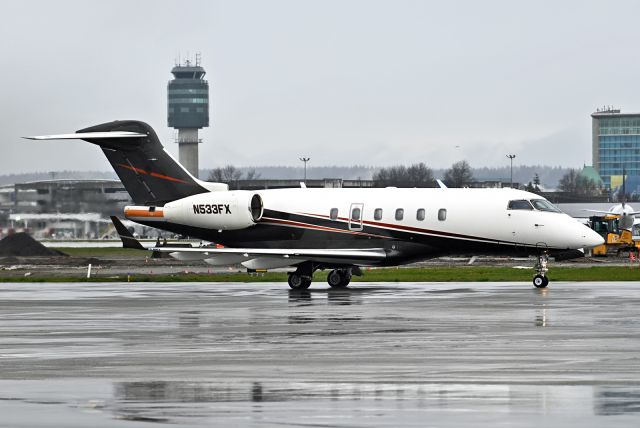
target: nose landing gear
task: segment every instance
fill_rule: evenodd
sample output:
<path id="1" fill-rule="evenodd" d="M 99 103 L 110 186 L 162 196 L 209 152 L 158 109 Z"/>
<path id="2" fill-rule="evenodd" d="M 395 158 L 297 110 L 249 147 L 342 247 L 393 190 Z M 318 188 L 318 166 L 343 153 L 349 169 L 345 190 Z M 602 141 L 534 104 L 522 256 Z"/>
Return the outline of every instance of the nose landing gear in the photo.
<path id="1" fill-rule="evenodd" d="M 549 280 L 546 274 L 548 270 L 547 266 L 548 262 L 548 256 L 546 252 L 543 252 L 538 255 L 538 260 L 534 267 L 536 274 L 533 278 L 533 285 L 537 288 L 546 288 L 549 283 Z"/>

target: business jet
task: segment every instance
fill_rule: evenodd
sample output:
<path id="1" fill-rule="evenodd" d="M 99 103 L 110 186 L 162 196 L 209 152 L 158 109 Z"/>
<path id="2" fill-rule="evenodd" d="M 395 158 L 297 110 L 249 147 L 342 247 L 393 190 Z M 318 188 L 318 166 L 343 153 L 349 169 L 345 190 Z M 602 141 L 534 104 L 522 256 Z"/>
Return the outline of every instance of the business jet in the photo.
<path id="1" fill-rule="evenodd" d="M 586 209 L 582 211 L 584 211 L 604 215 L 619 216 L 619 229 L 633 230 L 634 225 L 638 224 L 638 219 L 635 218 L 640 212 L 635 210 L 632 206 L 623 201 L 621 204 L 615 205 L 611 207 L 608 211 Z"/>
<path id="2" fill-rule="evenodd" d="M 548 257 L 561 255 L 602 244 L 604 239 L 589 228 L 563 213 L 545 199 L 535 194 L 513 189 L 393 188 L 365 189 L 318 189 L 296 188 L 253 191 L 229 190 L 226 184 L 201 181 L 194 177 L 165 150 L 154 131 L 148 124 L 138 121 L 115 121 L 86 128 L 71 134 L 25 137 L 33 140 L 80 139 L 99 146 L 118 175 L 135 204 L 124 209 L 125 217 L 141 224 L 217 243 L 215 247 L 195 247 L 187 248 L 151 247 L 152 251 L 168 252 L 178 260 L 201 260 L 214 266 L 240 263 L 248 269 L 267 269 L 291 267 L 287 282 L 292 289 L 309 288 L 315 270 L 329 270 L 327 281 L 331 287 L 347 287 L 353 275 L 361 275 L 363 266 L 395 266 L 445 255 L 533 255 L 538 257 L 533 284 L 541 289 L 548 285 L 547 268 Z M 125 246 L 144 249 L 116 219 L 115 223 Z"/>

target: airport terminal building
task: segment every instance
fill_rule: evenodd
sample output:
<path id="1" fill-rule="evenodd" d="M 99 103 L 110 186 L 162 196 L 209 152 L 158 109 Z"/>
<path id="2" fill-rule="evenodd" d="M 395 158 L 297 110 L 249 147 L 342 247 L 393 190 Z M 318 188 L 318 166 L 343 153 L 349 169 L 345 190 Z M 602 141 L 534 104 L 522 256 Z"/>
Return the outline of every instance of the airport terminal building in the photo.
<path id="1" fill-rule="evenodd" d="M 593 166 L 597 171 L 602 179 L 606 188 L 614 189 L 622 184 L 623 169 L 626 173 L 628 181 L 637 181 L 632 178 L 640 176 L 640 113 L 622 113 L 620 109 L 607 108 L 597 110 L 592 116 L 592 148 Z M 627 188 L 627 193 L 635 190 Z"/>

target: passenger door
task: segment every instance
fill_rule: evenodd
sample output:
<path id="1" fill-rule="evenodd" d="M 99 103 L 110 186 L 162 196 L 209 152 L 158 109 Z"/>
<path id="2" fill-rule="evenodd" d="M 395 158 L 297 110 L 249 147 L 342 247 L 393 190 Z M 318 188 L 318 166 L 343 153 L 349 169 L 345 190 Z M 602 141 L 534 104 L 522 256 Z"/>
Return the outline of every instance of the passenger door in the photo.
<path id="1" fill-rule="evenodd" d="M 349 214 L 349 219 L 348 226 L 349 230 L 355 231 L 359 231 L 363 230 L 363 225 L 364 203 L 352 203 L 350 207 Z"/>

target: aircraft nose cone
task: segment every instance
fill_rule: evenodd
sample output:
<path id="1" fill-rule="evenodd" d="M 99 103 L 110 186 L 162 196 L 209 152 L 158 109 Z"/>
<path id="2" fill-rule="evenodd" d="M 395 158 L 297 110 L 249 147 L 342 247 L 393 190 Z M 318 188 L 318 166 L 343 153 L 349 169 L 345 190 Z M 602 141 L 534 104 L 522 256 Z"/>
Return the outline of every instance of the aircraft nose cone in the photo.
<path id="1" fill-rule="evenodd" d="M 604 238 L 596 232 L 585 226 L 582 232 L 583 234 L 582 239 L 585 244 L 584 245 L 585 248 L 591 248 L 600 245 L 604 244 Z"/>

